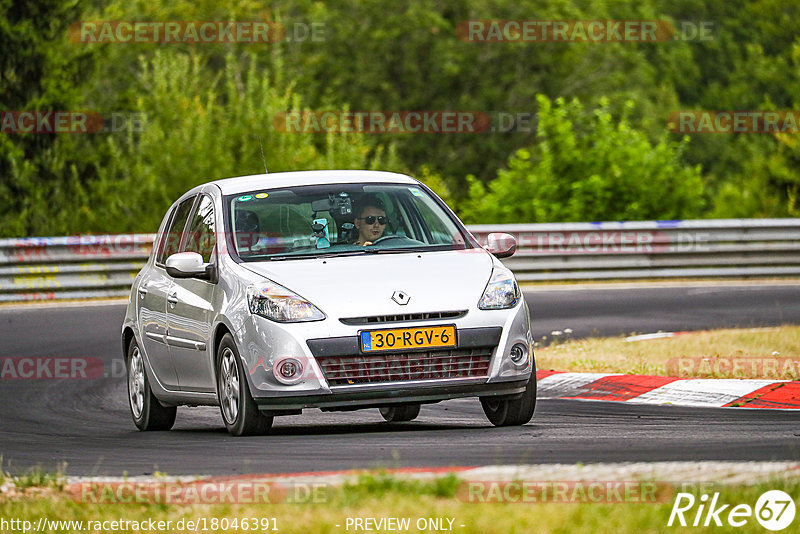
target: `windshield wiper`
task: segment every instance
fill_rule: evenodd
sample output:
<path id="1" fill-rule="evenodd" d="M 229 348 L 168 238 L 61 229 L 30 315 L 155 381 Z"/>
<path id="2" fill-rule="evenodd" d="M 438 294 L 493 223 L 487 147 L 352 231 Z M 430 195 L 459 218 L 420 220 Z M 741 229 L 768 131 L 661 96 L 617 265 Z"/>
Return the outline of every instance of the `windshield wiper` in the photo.
<path id="1" fill-rule="evenodd" d="M 392 248 L 380 249 L 374 249 L 374 252 L 379 254 L 386 253 L 402 253 L 406 252 L 410 253 L 419 252 L 429 252 L 436 251 L 451 250 L 451 248 L 442 248 L 439 246 L 417 246 L 415 247 Z"/>
<path id="2" fill-rule="evenodd" d="M 324 258 L 348 256 L 363 255 L 361 254 L 375 253 L 376 250 L 365 249 L 361 250 L 353 250 L 334 253 L 321 253 L 317 252 L 313 253 L 291 254 L 278 255 L 269 257 L 269 261 L 278 261 L 296 259 L 305 259 Z"/>
<path id="3" fill-rule="evenodd" d="M 272 256 L 267 258 L 271 261 L 279 261 L 295 259 L 305 259 L 343 257 L 370 254 L 390 254 L 409 253 L 428 252 L 448 250 L 453 250 L 450 246 L 446 245 L 434 246 L 423 246 L 392 248 L 377 248 L 369 246 L 361 248 L 357 250 L 350 250 L 330 253 L 318 252 L 312 252 L 296 254 L 284 254 Z"/>

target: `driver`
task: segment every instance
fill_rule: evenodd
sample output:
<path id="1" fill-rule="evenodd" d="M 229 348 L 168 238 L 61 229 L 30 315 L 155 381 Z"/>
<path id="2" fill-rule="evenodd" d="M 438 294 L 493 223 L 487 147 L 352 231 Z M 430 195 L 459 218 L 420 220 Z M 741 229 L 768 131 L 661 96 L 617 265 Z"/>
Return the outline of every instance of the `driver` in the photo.
<path id="1" fill-rule="evenodd" d="M 388 221 L 383 204 L 377 197 L 368 197 L 358 205 L 354 222 L 355 227 L 358 233 L 358 237 L 355 244 L 361 246 L 371 245 L 383 235 Z"/>

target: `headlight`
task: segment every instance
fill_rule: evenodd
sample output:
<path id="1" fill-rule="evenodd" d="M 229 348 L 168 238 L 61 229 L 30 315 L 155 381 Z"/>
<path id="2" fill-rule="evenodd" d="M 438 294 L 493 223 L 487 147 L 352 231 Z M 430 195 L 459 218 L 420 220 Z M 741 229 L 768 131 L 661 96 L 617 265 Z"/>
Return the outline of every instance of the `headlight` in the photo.
<path id="1" fill-rule="evenodd" d="M 327 317 L 315 306 L 295 293 L 280 285 L 272 282 L 268 281 L 254 285 L 248 287 L 247 296 L 250 312 L 277 322 L 302 322 L 323 320 Z"/>
<path id="2" fill-rule="evenodd" d="M 504 309 L 513 308 L 519 301 L 521 294 L 519 287 L 512 273 L 506 269 L 494 268 L 489 282 L 478 304 L 479 308 L 485 310 Z"/>

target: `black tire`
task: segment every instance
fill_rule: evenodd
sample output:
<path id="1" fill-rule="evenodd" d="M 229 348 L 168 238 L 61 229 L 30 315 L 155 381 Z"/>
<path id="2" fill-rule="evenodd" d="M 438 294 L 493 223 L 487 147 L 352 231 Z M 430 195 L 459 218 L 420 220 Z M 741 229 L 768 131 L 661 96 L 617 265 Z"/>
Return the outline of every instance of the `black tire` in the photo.
<path id="1" fill-rule="evenodd" d="M 380 408 L 380 413 L 387 422 L 400 422 L 411 421 L 419 415 L 420 411 L 420 404 L 417 403 L 413 404 L 406 404 L 393 406 L 383 407 Z"/>
<path id="2" fill-rule="evenodd" d="M 233 339 L 230 334 L 224 334 L 218 348 L 216 362 L 217 390 L 222 418 L 229 433 L 234 436 L 259 435 L 265 434 L 273 424 L 273 417 L 264 415 L 259 409 L 251 395 L 243 366 Z"/>
<path id="3" fill-rule="evenodd" d="M 481 397 L 480 401 L 486 416 L 494 426 L 518 426 L 526 424 L 532 419 L 535 409 L 537 388 L 536 381 L 535 370 L 534 370 L 527 384 L 525 391 L 521 397 L 510 400 L 497 399 L 490 397 Z"/>
<path id="4" fill-rule="evenodd" d="M 170 430 L 175 423 L 177 407 L 166 407 L 161 404 L 152 392 L 144 365 L 143 355 L 134 337 L 129 344 L 127 353 L 128 399 L 132 417 L 137 428 L 142 431 L 163 431 Z"/>

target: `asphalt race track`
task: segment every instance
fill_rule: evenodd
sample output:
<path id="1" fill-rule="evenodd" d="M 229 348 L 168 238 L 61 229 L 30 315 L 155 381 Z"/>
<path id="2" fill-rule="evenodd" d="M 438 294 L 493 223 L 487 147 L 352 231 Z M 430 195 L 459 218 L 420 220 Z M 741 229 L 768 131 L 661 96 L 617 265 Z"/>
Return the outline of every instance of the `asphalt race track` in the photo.
<path id="1" fill-rule="evenodd" d="M 568 328 L 573 330 L 571 337 L 606 336 L 664 331 L 683 331 L 733 327 L 754 327 L 787 324 L 800 324 L 800 285 L 768 286 L 756 284 L 752 285 L 711 285 L 618 289 L 611 287 L 604 289 L 560 289 L 552 291 L 526 291 L 535 337 L 549 336 L 553 330 L 563 331 Z"/>
<path id="2" fill-rule="evenodd" d="M 102 358 L 108 377 L 89 380 L 0 380 L 0 453 L 5 471 L 22 472 L 38 464 L 49 470 L 65 463 L 68 475 L 140 475 L 159 471 L 171 474 L 222 474 L 324 471 L 350 468 L 503 464 L 696 460 L 800 460 L 800 414 L 788 411 L 685 408 L 560 400 L 540 400 L 533 422 L 523 427 L 495 429 L 486 421 L 477 399 L 458 400 L 423 407 L 420 417 L 412 423 L 385 424 L 376 409 L 342 414 L 308 410 L 301 416 L 277 418 L 271 435 L 251 438 L 234 438 L 225 433 L 217 408 L 180 408 L 175 429 L 169 432 L 139 433 L 130 419 L 118 337 L 124 305 L 86 305 L 62 307 L 0 308 L 0 357 L 84 356 Z M 543 288 L 526 291 L 537 337 L 570 327 L 575 337 L 736 326 L 800 325 L 800 285 L 719 286 L 549 290 Z"/>

